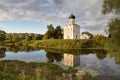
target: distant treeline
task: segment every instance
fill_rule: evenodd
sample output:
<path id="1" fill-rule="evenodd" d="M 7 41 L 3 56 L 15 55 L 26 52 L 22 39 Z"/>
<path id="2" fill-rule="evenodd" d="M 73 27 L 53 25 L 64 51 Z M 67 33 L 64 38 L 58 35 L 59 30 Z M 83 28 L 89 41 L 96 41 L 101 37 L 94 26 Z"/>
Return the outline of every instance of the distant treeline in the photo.
<path id="1" fill-rule="evenodd" d="M 62 26 L 58 26 L 54 29 L 53 25 L 51 24 L 49 25 L 47 25 L 47 29 L 49 29 L 44 33 L 46 34 L 42 34 L 28 33 L 6 33 L 5 31 L 1 30 L 0 31 L 0 41 L 8 40 L 13 41 L 19 41 L 24 40 L 28 41 L 32 40 L 36 40 L 49 39 L 63 39 L 63 31 L 61 27 Z"/>
<path id="2" fill-rule="evenodd" d="M 5 38 L 6 40 L 10 40 L 15 41 L 24 40 L 24 39 L 29 41 L 30 40 L 42 40 L 43 36 L 42 34 L 28 33 L 6 33 Z"/>

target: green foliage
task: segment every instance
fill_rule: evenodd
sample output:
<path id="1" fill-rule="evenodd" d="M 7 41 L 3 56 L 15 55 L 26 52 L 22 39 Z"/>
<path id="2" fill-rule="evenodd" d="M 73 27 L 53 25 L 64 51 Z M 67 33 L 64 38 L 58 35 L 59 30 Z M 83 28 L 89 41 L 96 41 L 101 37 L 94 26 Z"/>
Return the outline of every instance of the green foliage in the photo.
<path id="1" fill-rule="evenodd" d="M 54 38 L 54 26 L 53 28 L 52 24 L 48 25 L 47 26 L 48 30 L 45 34 L 43 38 L 44 39 L 50 39 Z"/>
<path id="2" fill-rule="evenodd" d="M 5 39 L 6 32 L 1 30 L 0 31 L 0 41 L 4 41 Z"/>
<path id="3" fill-rule="evenodd" d="M 13 42 L 19 41 L 19 39 L 18 35 L 14 35 L 12 39 Z"/>
<path id="4" fill-rule="evenodd" d="M 54 40 L 54 36 L 53 32 L 49 31 L 47 31 L 44 36 L 43 39 L 52 39 L 53 38 Z"/>
<path id="5" fill-rule="evenodd" d="M 25 41 L 34 40 L 41 40 L 43 37 L 44 36 L 40 34 L 28 33 L 7 33 L 6 35 L 6 39 L 12 41 L 18 41 L 27 40 Z"/>
<path id="6" fill-rule="evenodd" d="M 43 38 L 44 39 L 62 39 L 63 37 L 62 30 L 60 26 L 57 26 L 54 30 L 54 26 L 53 28 L 52 24 L 51 24 L 47 26 L 48 30 L 45 34 Z"/>
<path id="7" fill-rule="evenodd" d="M 94 45 L 101 47 L 102 48 L 104 48 L 105 45 L 107 40 L 107 37 L 106 37 L 102 35 L 96 35 L 92 38 L 96 40 L 95 41 L 97 44 Z"/>
<path id="8" fill-rule="evenodd" d="M 103 5 L 103 11 L 102 9 L 103 14 L 108 14 L 106 13 L 114 12 L 119 14 L 120 12 L 120 0 L 104 0 Z"/>
<path id="9" fill-rule="evenodd" d="M 109 57 L 112 58 L 114 57 L 116 64 L 119 64 L 120 66 L 120 51 L 110 51 L 109 49 Z"/>
<path id="10" fill-rule="evenodd" d="M 57 39 L 62 39 L 63 37 L 61 26 L 57 26 L 54 32 L 54 38 Z"/>
<path id="11" fill-rule="evenodd" d="M 118 19 L 116 19 L 112 21 L 109 23 L 109 33 L 114 43 L 119 44 L 120 44 L 120 20 Z"/>
<path id="12" fill-rule="evenodd" d="M 48 40 L 34 41 L 29 44 L 32 46 L 34 46 L 32 45 L 37 46 L 41 48 L 56 48 L 69 49 L 76 48 L 74 49 L 83 48 L 103 48 L 105 47 L 100 47 L 103 45 L 97 42 L 96 41 L 95 39 L 91 39 L 77 40 L 70 40 L 56 39 L 50 39 Z"/>
<path id="13" fill-rule="evenodd" d="M 120 48 L 119 43 L 120 45 L 120 35 L 119 37 L 120 29 L 120 0 L 104 0 L 103 7 L 103 14 L 106 14 L 111 13 L 115 15 L 113 18 L 113 20 L 109 22 L 108 27 L 109 38 L 110 38 L 112 39 L 108 39 L 112 41 L 108 41 L 113 43 L 110 44 L 109 42 L 107 45 L 111 45 L 113 46 L 113 45 L 118 47 L 119 48 Z M 108 47 L 110 46 L 106 46 Z M 111 49 L 111 46 L 110 47 Z"/>
<path id="14" fill-rule="evenodd" d="M 58 80 L 59 78 L 63 80 L 63 77 L 60 75 L 64 72 L 65 73 L 66 71 L 60 67 L 54 64 L 40 63 L 36 63 L 30 62 L 32 63 L 27 63 L 19 61 L 10 61 L 4 60 L 6 61 L 0 61 L 0 79 L 2 80 L 6 79 L 4 80 L 49 80 L 47 79 L 52 80 Z"/>
<path id="15" fill-rule="evenodd" d="M 36 62 L 26 63 L 21 61 L 9 60 L 11 61 L 5 60 L 4 61 L 0 61 L 0 79 L 3 80 L 64 80 L 65 78 L 64 76 L 62 76 L 63 73 L 68 76 L 66 79 L 69 79 L 68 73 L 69 74 L 71 74 L 71 75 L 76 73 L 79 70 L 69 67 L 69 68 L 65 70 L 57 65 L 53 64 L 43 63 L 34 63 Z M 86 71 L 90 73 L 90 76 L 88 73 L 88 75 L 86 74 L 83 79 L 82 76 L 74 76 L 70 78 L 73 80 L 80 80 L 78 79 L 83 80 L 101 80 L 101 79 L 94 77 L 94 78 L 92 77 L 96 75 L 96 73 L 91 70 L 88 70 L 90 71 Z"/>

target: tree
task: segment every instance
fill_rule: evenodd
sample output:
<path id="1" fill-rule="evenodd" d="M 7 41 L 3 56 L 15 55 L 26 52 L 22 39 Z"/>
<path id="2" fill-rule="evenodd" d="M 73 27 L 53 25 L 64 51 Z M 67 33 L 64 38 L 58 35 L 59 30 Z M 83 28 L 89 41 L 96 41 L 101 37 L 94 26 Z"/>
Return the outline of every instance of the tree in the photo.
<path id="1" fill-rule="evenodd" d="M 20 40 L 18 35 L 16 34 L 15 34 L 12 39 L 12 41 L 19 41 Z"/>
<path id="2" fill-rule="evenodd" d="M 106 41 L 106 37 L 103 35 L 96 35 L 92 38 L 95 39 L 97 47 L 98 46 L 104 47 L 105 41 Z"/>
<path id="3" fill-rule="evenodd" d="M 53 28 L 52 24 L 48 25 L 47 26 L 48 30 L 45 34 L 43 38 L 44 39 L 49 39 L 54 38 L 54 26 Z"/>
<path id="4" fill-rule="evenodd" d="M 48 31 L 49 31 L 53 32 L 54 30 L 54 28 L 52 24 L 48 25 L 47 26 Z"/>
<path id="5" fill-rule="evenodd" d="M 5 40 L 6 32 L 1 30 L 0 31 L 0 41 L 1 41 Z"/>
<path id="6" fill-rule="evenodd" d="M 111 21 L 110 21 L 108 25 L 109 28 L 108 29 L 110 39 L 111 37 L 112 43 L 119 45 L 120 43 L 120 35 L 119 37 L 120 31 L 120 0 L 104 0 L 102 13 L 105 14 L 111 13 L 115 15 Z"/>
<path id="7" fill-rule="evenodd" d="M 28 41 L 30 40 L 30 37 L 28 33 L 25 33 L 25 40 Z"/>
<path id="8" fill-rule="evenodd" d="M 63 37 L 61 26 L 57 26 L 55 29 L 54 34 L 54 38 L 57 39 L 62 39 Z"/>
<path id="9" fill-rule="evenodd" d="M 103 5 L 103 6 L 102 10 L 103 14 L 107 14 L 110 13 L 110 12 L 119 14 L 120 12 L 120 0 L 104 0 Z"/>
<path id="10" fill-rule="evenodd" d="M 108 29 L 110 36 L 111 34 L 111 37 L 112 41 L 116 43 L 116 44 L 120 44 L 120 20 L 118 19 L 114 19 L 116 20 L 111 21 L 111 23 L 109 23 L 109 31 Z"/>

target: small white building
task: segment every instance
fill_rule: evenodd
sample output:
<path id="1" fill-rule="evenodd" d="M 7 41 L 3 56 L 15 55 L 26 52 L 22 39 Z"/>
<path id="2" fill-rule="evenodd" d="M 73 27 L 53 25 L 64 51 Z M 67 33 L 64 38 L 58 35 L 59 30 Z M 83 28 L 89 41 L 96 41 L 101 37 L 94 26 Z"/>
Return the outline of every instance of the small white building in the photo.
<path id="1" fill-rule="evenodd" d="M 64 39 L 80 39 L 80 26 L 77 24 L 75 24 L 75 17 L 72 13 L 69 17 L 69 24 L 65 26 L 64 27 Z"/>
<path id="2" fill-rule="evenodd" d="M 90 39 L 90 36 L 86 34 L 82 34 L 80 37 L 80 39 Z"/>

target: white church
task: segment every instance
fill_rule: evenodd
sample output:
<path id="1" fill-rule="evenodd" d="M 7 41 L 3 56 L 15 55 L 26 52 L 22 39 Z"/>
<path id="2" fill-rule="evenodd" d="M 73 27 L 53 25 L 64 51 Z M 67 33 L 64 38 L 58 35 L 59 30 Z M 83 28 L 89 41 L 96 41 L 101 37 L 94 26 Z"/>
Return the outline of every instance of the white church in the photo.
<path id="1" fill-rule="evenodd" d="M 72 13 L 69 17 L 69 24 L 65 26 L 64 27 L 64 39 L 80 39 L 80 26 L 77 24 L 75 24 L 75 17 Z"/>

